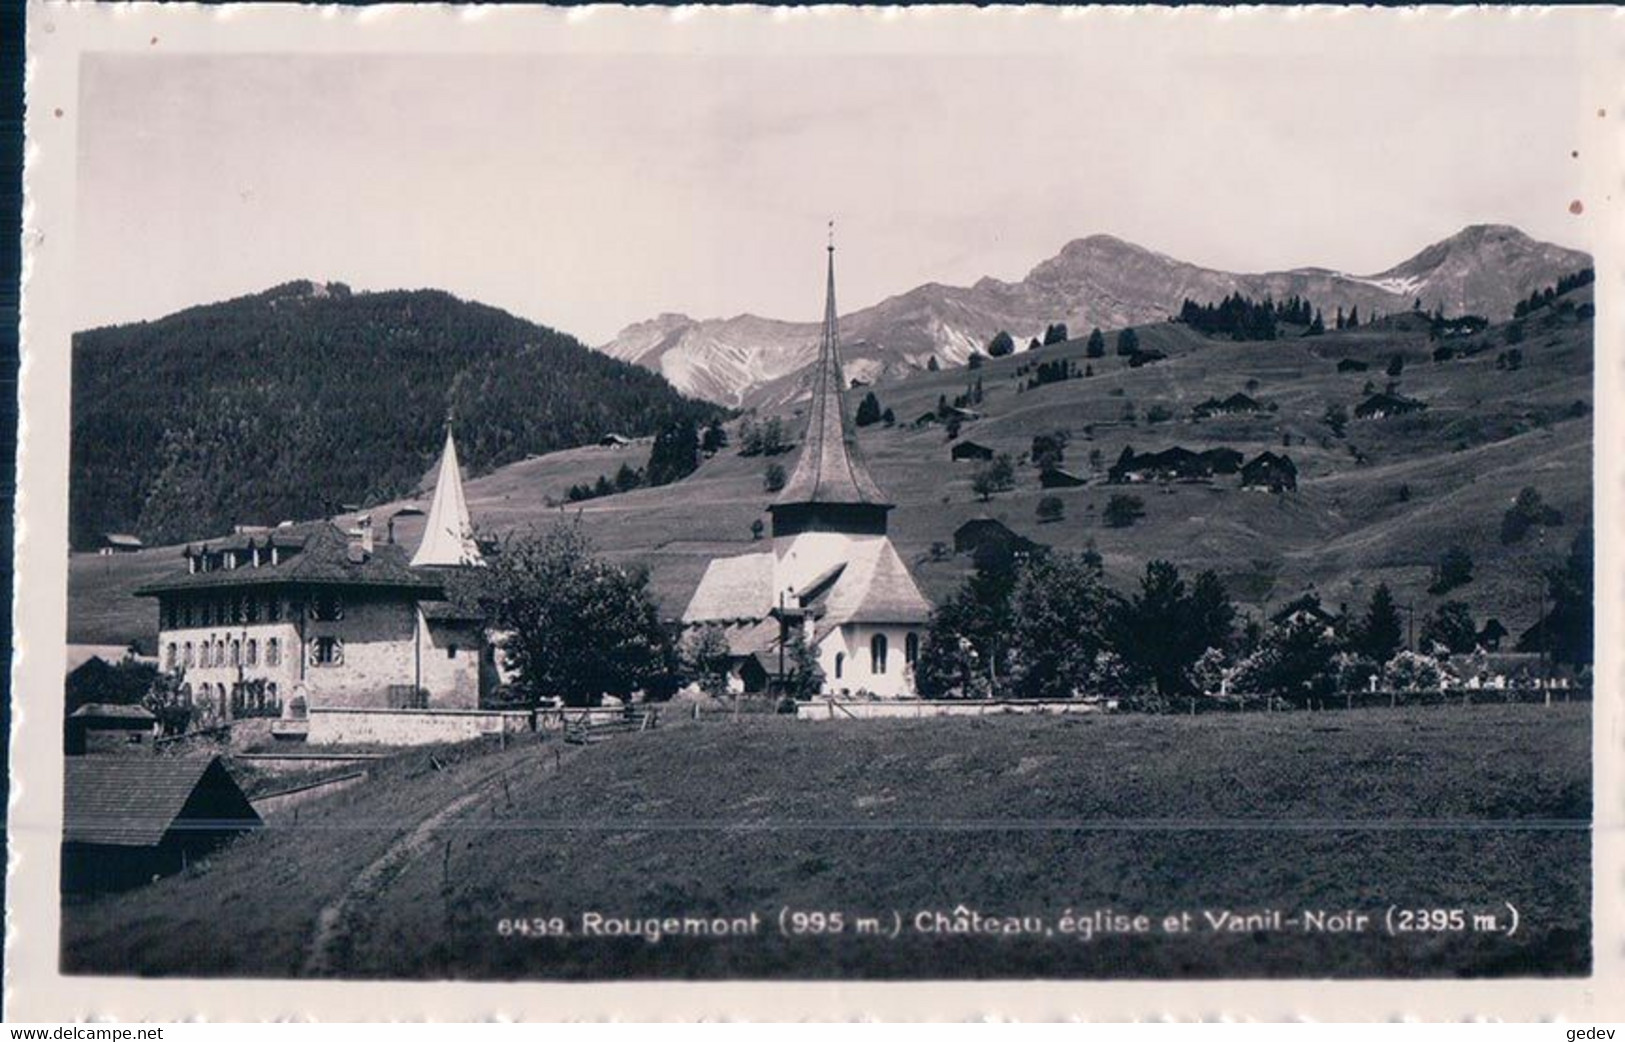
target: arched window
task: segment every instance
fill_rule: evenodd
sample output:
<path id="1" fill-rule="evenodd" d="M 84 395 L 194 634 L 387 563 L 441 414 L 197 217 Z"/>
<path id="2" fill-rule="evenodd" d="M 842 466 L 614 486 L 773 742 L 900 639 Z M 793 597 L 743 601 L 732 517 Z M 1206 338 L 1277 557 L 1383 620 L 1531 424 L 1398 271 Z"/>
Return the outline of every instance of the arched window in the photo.
<path id="1" fill-rule="evenodd" d="M 246 666 L 256 666 L 258 663 L 258 642 L 254 639 L 249 639 L 246 644 Z"/>
<path id="2" fill-rule="evenodd" d="M 841 652 L 836 653 L 834 665 L 835 667 L 834 674 L 836 679 L 841 679 L 843 675 L 845 654 Z"/>
<path id="3" fill-rule="evenodd" d="M 165 671 L 173 671 L 177 663 L 177 646 L 173 641 L 166 646 L 165 665 Z"/>
<path id="4" fill-rule="evenodd" d="M 279 638 L 272 637 L 267 639 L 266 643 L 265 656 L 266 665 L 273 667 L 280 665 L 280 642 Z"/>
<path id="5" fill-rule="evenodd" d="M 920 644 L 918 633 L 911 632 L 906 635 L 905 642 L 905 664 L 912 667 L 918 663 Z"/>
<path id="6" fill-rule="evenodd" d="M 218 667 L 226 665 L 226 646 L 224 640 L 217 640 L 215 644 L 214 655 L 214 665 Z M 223 692 L 221 697 L 223 698 Z"/>
<path id="7" fill-rule="evenodd" d="M 194 665 L 194 645 L 189 641 L 183 644 L 182 659 L 183 665 L 189 667 Z"/>
<path id="8" fill-rule="evenodd" d="M 887 664 L 888 642 L 885 634 L 876 634 L 871 641 L 871 673 L 875 675 L 885 675 Z"/>

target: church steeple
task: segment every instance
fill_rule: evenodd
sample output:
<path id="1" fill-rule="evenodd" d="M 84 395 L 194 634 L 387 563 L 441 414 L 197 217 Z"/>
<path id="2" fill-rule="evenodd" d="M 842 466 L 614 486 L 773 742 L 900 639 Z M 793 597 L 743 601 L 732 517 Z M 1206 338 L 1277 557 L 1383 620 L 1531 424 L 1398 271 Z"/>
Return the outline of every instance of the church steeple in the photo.
<path id="1" fill-rule="evenodd" d="M 461 474 L 450 424 L 448 420 L 445 444 L 438 473 L 434 495 L 422 540 L 411 562 L 411 566 L 457 566 L 483 563 L 478 547 L 473 537 L 472 526 L 464 494 Z"/>
<path id="2" fill-rule="evenodd" d="M 833 226 L 831 221 L 825 313 L 818 358 L 814 368 L 806 428 L 797 465 L 785 487 L 770 507 L 776 536 L 809 530 L 883 533 L 890 504 L 869 473 L 857 443 L 854 426 L 845 409 L 835 296 Z"/>

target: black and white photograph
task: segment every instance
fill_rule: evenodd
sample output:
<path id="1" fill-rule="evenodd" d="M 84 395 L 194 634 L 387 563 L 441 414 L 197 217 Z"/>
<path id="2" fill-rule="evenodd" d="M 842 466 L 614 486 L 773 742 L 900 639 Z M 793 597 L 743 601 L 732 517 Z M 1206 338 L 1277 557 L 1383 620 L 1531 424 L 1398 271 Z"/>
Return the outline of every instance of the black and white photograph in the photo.
<path id="1" fill-rule="evenodd" d="M 435 982 L 975 982 L 1541 981 L 1587 988 L 1619 955 L 1593 836 L 1620 808 L 1593 780 L 1619 741 L 1596 716 L 1610 698 L 1597 593 L 1611 530 L 1593 473 L 1612 473 L 1597 314 L 1617 285 L 1620 25 L 1598 10 L 622 10 L 132 11 L 32 8 L 31 168 L 66 200 L 24 240 L 40 263 L 24 290 L 24 460 L 18 616 L 62 643 L 23 649 L 17 743 L 49 763 L 34 871 L 57 924 L 46 961 L 66 995 L 100 980 Z M 30 338 L 30 293 L 54 332 Z"/>

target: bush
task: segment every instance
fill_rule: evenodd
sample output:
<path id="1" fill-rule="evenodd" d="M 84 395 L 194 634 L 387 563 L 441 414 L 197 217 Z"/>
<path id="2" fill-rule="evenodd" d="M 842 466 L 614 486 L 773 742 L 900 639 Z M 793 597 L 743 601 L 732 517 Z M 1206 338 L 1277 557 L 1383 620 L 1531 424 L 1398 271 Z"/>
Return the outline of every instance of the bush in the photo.
<path id="1" fill-rule="evenodd" d="M 1052 495 L 1043 497 L 1038 503 L 1036 512 L 1038 520 L 1045 523 L 1059 521 L 1064 517 L 1064 503 L 1060 497 Z"/>
<path id="2" fill-rule="evenodd" d="M 1147 411 L 1146 416 L 1147 422 L 1153 424 L 1167 422 L 1173 418 L 1172 410 L 1165 405 L 1159 403 L 1150 407 Z"/>
<path id="3" fill-rule="evenodd" d="M 774 493 L 783 489 L 787 479 L 785 469 L 781 464 L 775 462 L 768 465 L 764 473 L 764 491 Z"/>
<path id="4" fill-rule="evenodd" d="M 1103 513 L 1103 518 L 1108 526 L 1116 528 L 1130 527 L 1139 519 L 1145 516 L 1144 501 L 1138 496 L 1120 493 L 1111 496 Z"/>

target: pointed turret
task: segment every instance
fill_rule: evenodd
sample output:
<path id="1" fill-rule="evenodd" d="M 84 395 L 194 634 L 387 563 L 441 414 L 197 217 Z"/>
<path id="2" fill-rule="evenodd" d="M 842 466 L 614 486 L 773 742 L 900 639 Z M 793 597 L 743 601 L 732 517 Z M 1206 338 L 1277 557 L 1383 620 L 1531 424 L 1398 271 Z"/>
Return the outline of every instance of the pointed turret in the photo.
<path id="1" fill-rule="evenodd" d="M 833 241 L 828 247 L 828 276 L 825 313 L 818 358 L 813 375 L 807 425 L 796 467 L 788 482 L 770 507 L 776 536 L 810 530 L 884 533 L 890 504 L 869 473 L 857 443 L 854 426 L 844 407 L 845 382 L 840 362 L 833 262 Z"/>
<path id="2" fill-rule="evenodd" d="M 475 540 L 464 494 L 461 474 L 451 430 L 448 424 L 445 444 L 438 473 L 434 495 L 422 540 L 411 562 L 412 566 L 454 566 L 479 564 L 483 562 Z"/>

